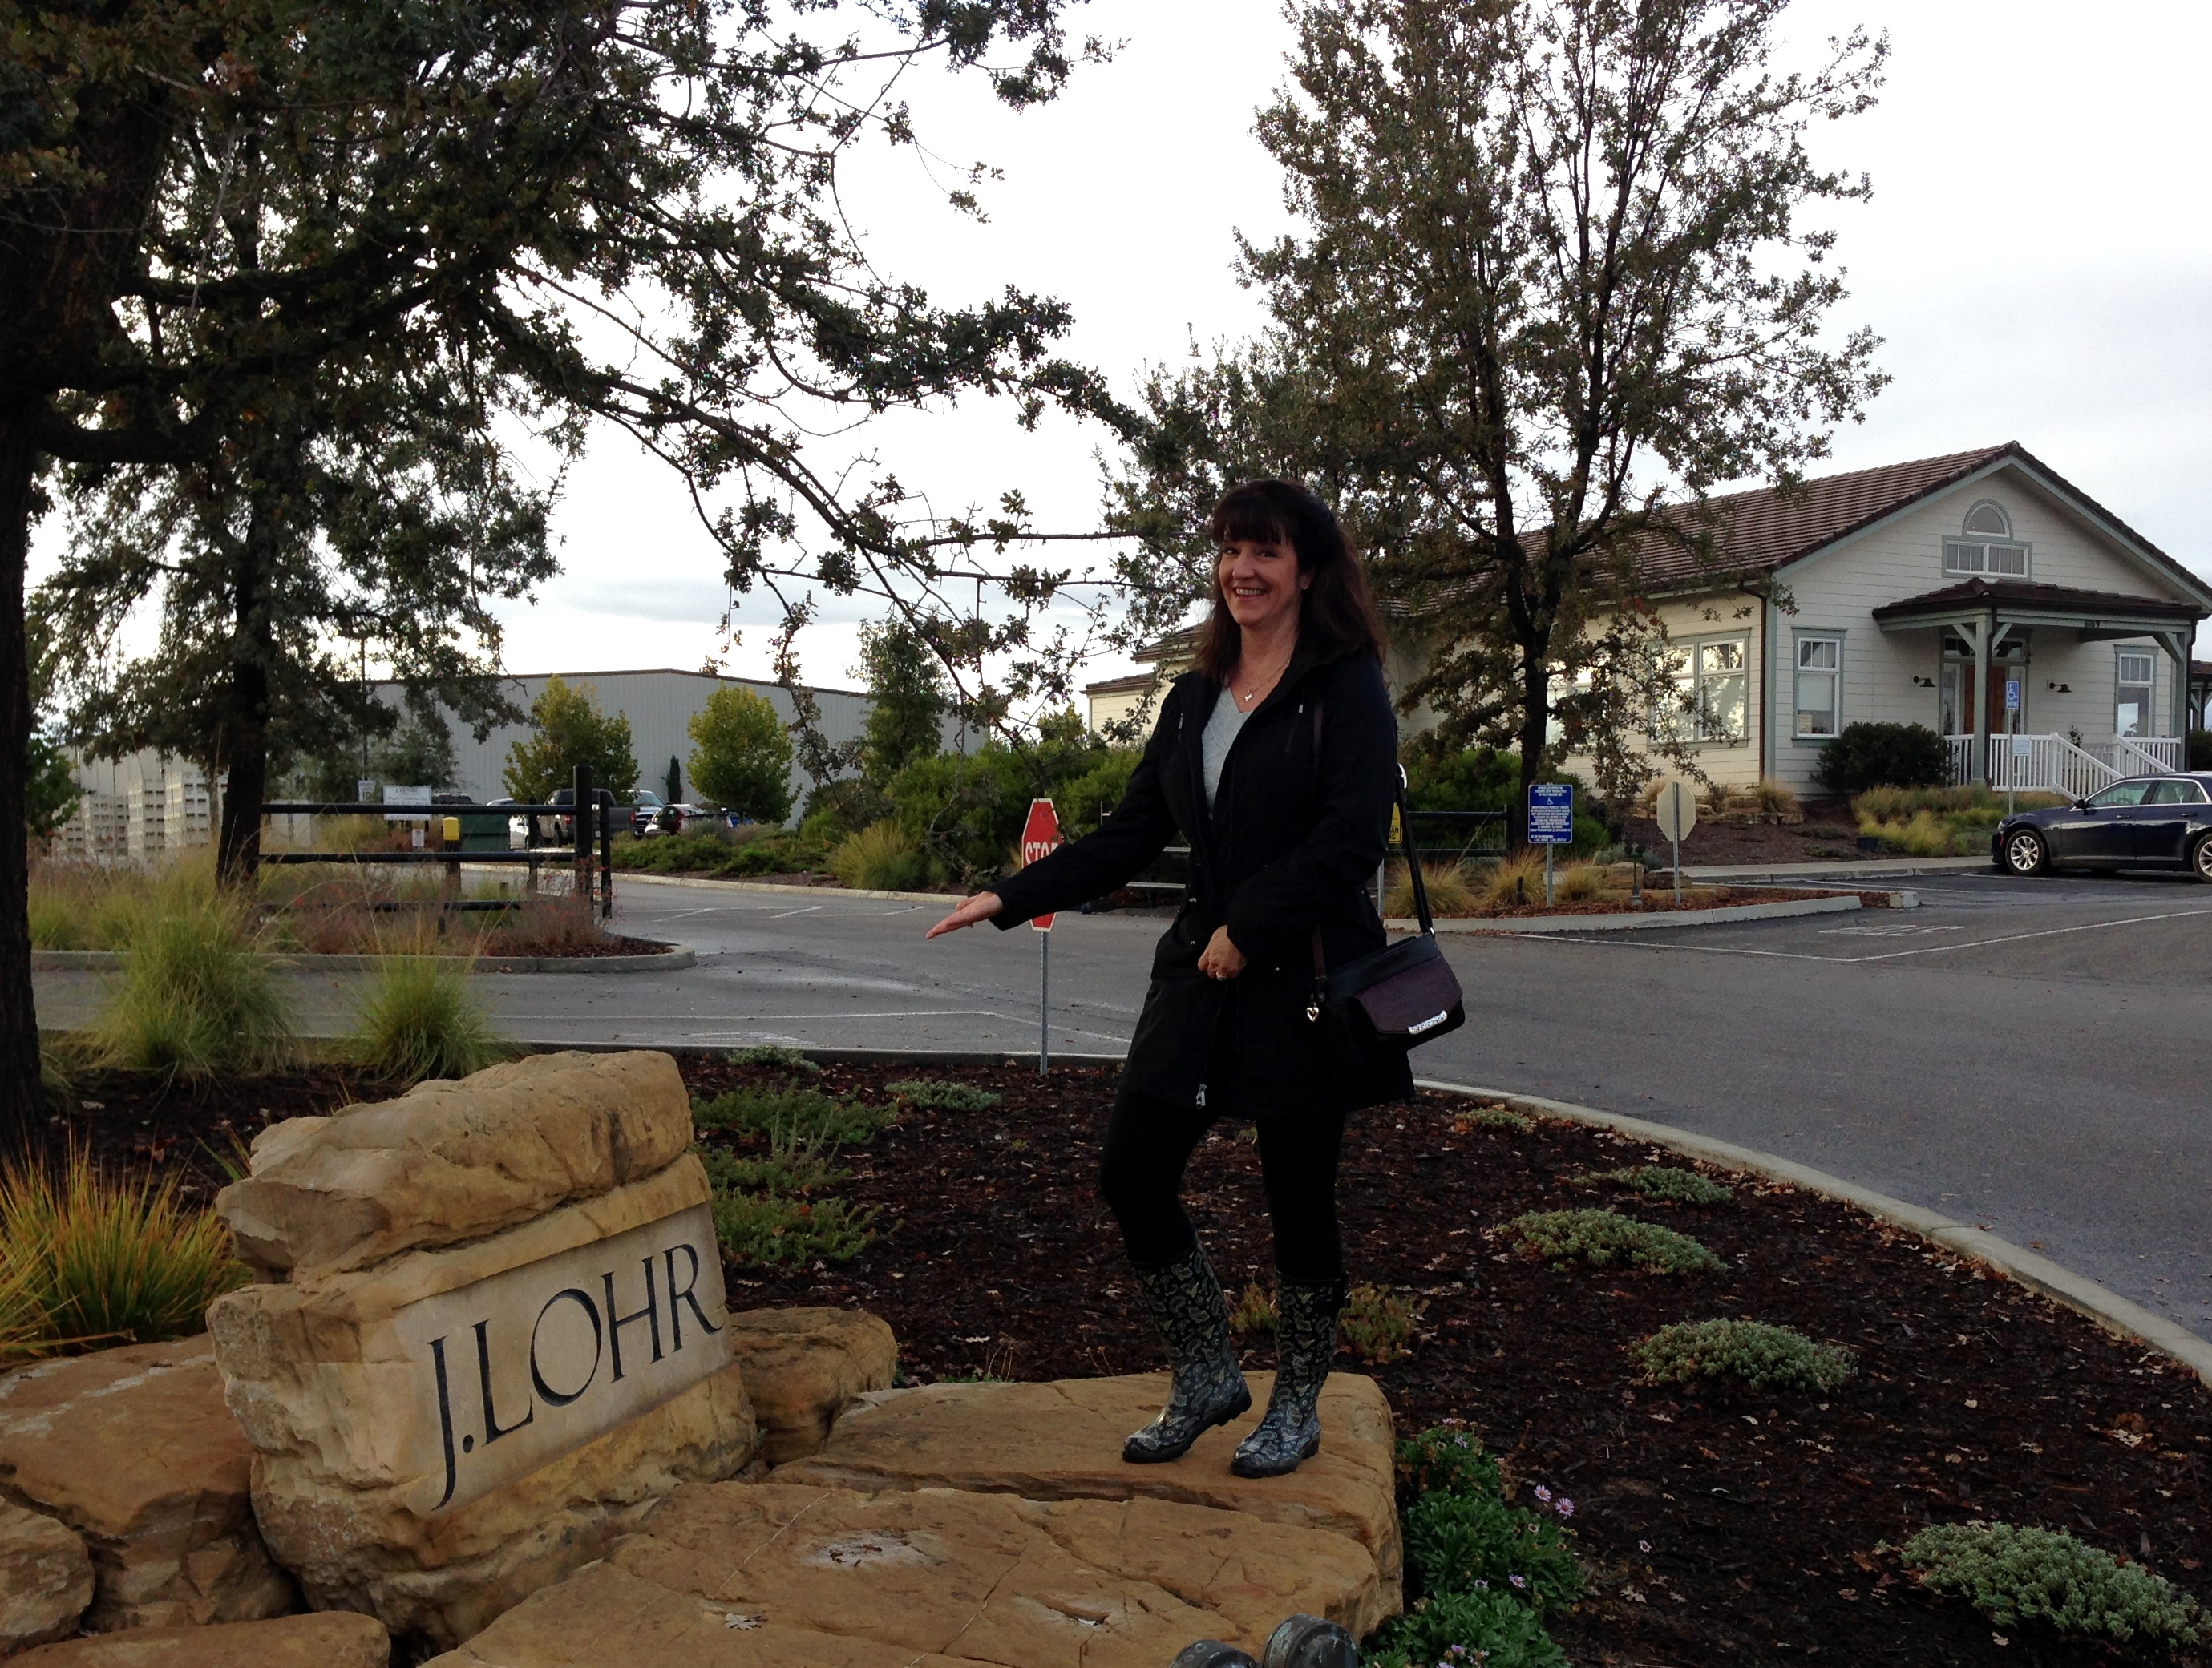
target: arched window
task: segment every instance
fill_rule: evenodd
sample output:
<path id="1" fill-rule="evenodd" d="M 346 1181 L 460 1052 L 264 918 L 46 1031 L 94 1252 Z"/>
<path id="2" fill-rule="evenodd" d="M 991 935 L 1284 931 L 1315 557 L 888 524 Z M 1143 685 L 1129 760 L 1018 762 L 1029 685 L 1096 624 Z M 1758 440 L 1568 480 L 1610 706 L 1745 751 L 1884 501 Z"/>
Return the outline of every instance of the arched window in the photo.
<path id="1" fill-rule="evenodd" d="M 1993 536 L 2001 539 L 2009 539 L 2012 532 L 2008 519 L 2001 506 L 1994 501 L 1984 500 L 1974 505 L 1964 520 L 1964 532 L 1970 536 L 1978 534 Z"/>
<path id="2" fill-rule="evenodd" d="M 2027 578 L 2029 572 L 2029 546 L 2014 538 L 2008 517 L 2000 505 L 1986 499 L 1974 504 L 1965 515 L 1961 536 L 1943 540 L 1943 571 L 1953 574 Z"/>

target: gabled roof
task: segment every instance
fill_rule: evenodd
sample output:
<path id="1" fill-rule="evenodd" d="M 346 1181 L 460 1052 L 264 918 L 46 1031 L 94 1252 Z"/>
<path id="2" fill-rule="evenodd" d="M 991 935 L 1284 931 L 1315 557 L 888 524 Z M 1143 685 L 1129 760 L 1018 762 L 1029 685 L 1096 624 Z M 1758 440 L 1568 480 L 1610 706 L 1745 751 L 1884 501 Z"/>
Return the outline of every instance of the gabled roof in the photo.
<path id="1" fill-rule="evenodd" d="M 1635 567 L 1644 584 L 1661 591 L 1752 574 L 1773 573 L 1889 518 L 2001 462 L 2014 461 L 2078 507 L 2192 593 L 2204 595 L 2206 584 L 2014 441 L 2004 445 L 1809 480 L 1788 497 L 1771 487 L 1708 499 L 1714 542 L 1711 558 L 1703 560 L 1657 536 L 1645 537 L 1636 553 Z M 1690 506 L 1682 506 L 1674 513 L 1687 516 Z"/>

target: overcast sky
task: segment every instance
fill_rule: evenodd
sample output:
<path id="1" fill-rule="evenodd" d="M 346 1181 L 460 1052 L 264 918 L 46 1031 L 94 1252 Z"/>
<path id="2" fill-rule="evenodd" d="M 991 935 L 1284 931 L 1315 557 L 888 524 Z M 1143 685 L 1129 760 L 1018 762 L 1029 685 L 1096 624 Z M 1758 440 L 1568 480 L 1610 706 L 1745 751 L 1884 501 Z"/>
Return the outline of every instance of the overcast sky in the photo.
<path id="1" fill-rule="evenodd" d="M 1803 0 L 1785 16 L 1785 32 L 1807 52 L 1857 22 L 1889 33 L 1893 54 L 1879 109 L 1816 134 L 1821 160 L 1872 174 L 1875 196 L 1838 220 L 1850 292 L 1835 322 L 1877 331 L 1893 385 L 1835 443 L 1835 469 L 1862 467 L 2016 439 L 2185 565 L 2212 573 L 2212 541 L 2198 504 L 2212 429 L 2212 288 L 2201 78 L 2212 44 L 2212 6 L 2191 3 Z M 985 299 L 1007 282 L 1065 298 L 1078 320 L 1068 350 L 1130 389 L 1139 366 L 1255 329 L 1260 309 L 1231 276 L 1232 227 L 1263 236 L 1284 227 L 1276 169 L 1252 136 L 1253 112 L 1282 79 L 1289 33 L 1273 0 L 1091 0 L 1073 23 L 1122 43 L 1114 63 L 1083 69 L 1060 101 L 1018 116 L 996 108 L 980 83 L 933 78 L 906 86 L 936 165 L 903 151 L 871 160 L 848 180 L 848 203 L 887 274 L 922 282 L 940 303 Z M 713 648 L 723 602 L 719 560 L 672 478 L 610 432 L 573 473 L 557 519 L 564 571 L 532 604 L 511 610 L 506 664 L 519 671 L 699 665 Z M 1010 485 L 1025 492 L 1042 526 L 1094 527 L 1102 432 L 1055 421 L 1027 435 L 985 401 L 972 409 L 884 422 L 872 439 L 879 455 L 942 511 L 990 503 Z M 850 682 L 853 621 L 833 608 L 804 657 L 811 682 Z M 979 226 L 944 209 L 943 192 L 977 158 L 1005 171 L 982 194 L 990 223 Z M 769 609 L 744 608 L 731 671 L 763 673 Z"/>

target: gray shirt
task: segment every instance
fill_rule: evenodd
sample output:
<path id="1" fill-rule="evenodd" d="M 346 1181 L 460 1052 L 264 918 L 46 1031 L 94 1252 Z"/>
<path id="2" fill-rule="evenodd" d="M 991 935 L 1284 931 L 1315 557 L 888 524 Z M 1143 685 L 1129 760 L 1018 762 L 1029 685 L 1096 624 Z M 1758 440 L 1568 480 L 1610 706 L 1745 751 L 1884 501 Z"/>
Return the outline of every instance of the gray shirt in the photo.
<path id="1" fill-rule="evenodd" d="M 1225 761 L 1248 714 L 1241 710 L 1232 691 L 1224 686 L 1216 701 L 1200 741 L 1204 788 L 1209 811 L 1213 806 Z"/>

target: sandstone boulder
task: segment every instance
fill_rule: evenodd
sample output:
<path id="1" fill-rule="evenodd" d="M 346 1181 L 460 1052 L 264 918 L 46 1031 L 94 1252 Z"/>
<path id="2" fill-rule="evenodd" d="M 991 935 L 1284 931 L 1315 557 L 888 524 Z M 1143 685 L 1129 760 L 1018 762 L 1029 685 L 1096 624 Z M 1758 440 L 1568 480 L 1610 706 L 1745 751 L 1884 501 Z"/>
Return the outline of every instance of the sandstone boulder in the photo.
<path id="1" fill-rule="evenodd" d="M 392 1650 L 387 1632 L 372 1618 L 338 1611 L 227 1625 L 148 1629 L 49 1645 L 18 1659 L 20 1668 L 387 1668 Z"/>
<path id="2" fill-rule="evenodd" d="M 91 1558 L 96 1583 L 84 1623 L 96 1630 L 243 1621 L 281 1615 L 298 1608 L 297 1590 L 265 1550 L 253 1516 L 250 1489 L 251 1447 L 227 1409 L 210 1338 L 204 1335 L 173 1343 L 133 1346 L 45 1362 L 0 1376 L 0 1492 L 76 1532 Z"/>
<path id="3" fill-rule="evenodd" d="M 1201 1438 L 1182 1461 L 1170 1465 L 1131 1465 L 1120 1459 L 1125 1436 L 1157 1414 L 1168 1388 L 1164 1374 L 1021 1384 L 937 1385 L 866 1397 L 842 1418 L 818 1453 L 776 1470 L 775 1482 L 868 1490 L 937 1488 L 1013 1494 L 1038 1501 L 1156 1499 L 1243 1513 L 1266 1521 L 1320 1530 L 1355 1540 L 1372 1556 L 1386 1590 L 1387 1614 L 1396 1610 L 1402 1556 L 1395 1498 L 1393 1425 L 1387 1402 L 1371 1378 L 1332 1374 L 1322 1396 L 1322 1449 L 1289 1477 L 1261 1480 L 1238 1479 L 1228 1469 L 1236 1446 L 1256 1422 L 1272 1387 L 1273 1374 L 1254 1374 L 1254 1412 Z"/>
<path id="4" fill-rule="evenodd" d="M 937 1490 L 866 1495 L 769 1483 L 688 1488 L 659 1504 L 604 1560 L 518 1605 L 439 1665 L 442 1668 L 570 1668 L 614 1661 L 627 1668 L 759 1668 L 791 1664 L 864 1668 L 915 1663 L 1018 1665 L 1020 1668 L 1159 1668 L 1194 1638 L 1216 1635 L 1256 1651 L 1282 1616 L 1301 1609 L 1359 1625 L 1377 1614 L 1378 1579 L 1365 1550 L 1334 1534 L 1259 1522 L 1227 1512 L 1147 1501 L 1042 1502 Z"/>
<path id="5" fill-rule="evenodd" d="M 441 1648 L 463 1640 L 526 1594 L 585 1563 L 658 1498 L 685 1483 L 731 1476 L 753 1457 L 756 1426 L 733 1358 L 706 1175 L 690 1143 L 689 1103 L 665 1055 L 550 1056 L 533 1075 L 503 1068 L 331 1120 L 319 1131 L 257 1147 L 252 1180 L 283 1179 L 264 1193 L 241 1182 L 222 1195 L 222 1209 L 264 1226 L 325 1194 L 343 1222 L 351 1198 L 374 1232 L 312 1238 L 306 1216 L 261 1244 L 283 1246 L 290 1279 L 229 1293 L 209 1315 L 230 1407 L 255 1451 L 252 1500 L 269 1546 L 319 1609 L 358 1610 Z"/>
<path id="6" fill-rule="evenodd" d="M 671 1056 L 644 1051 L 611 1054 L 567 1052 L 535 1056 L 495 1066 L 459 1081 L 427 1081 L 393 1101 L 352 1107 L 337 1117 L 289 1119 L 269 1127 L 253 1143 L 252 1174 L 225 1189 L 218 1200 L 244 1260 L 270 1276 L 359 1269 L 412 1247 L 451 1245 L 526 1222 L 564 1204 L 599 1195 L 663 1169 L 687 1150 L 693 1135 L 687 1089 Z"/>
<path id="7" fill-rule="evenodd" d="M 92 1600 L 94 1583 L 91 1563 L 82 1538 L 54 1519 L 15 1507 L 0 1505 L 0 1657 L 76 1633 L 80 1616 Z"/>
<path id="8" fill-rule="evenodd" d="M 888 1324 L 866 1312 L 819 1307 L 762 1308 L 732 1314 L 732 1346 L 762 1434 L 762 1456 L 771 1466 L 811 1454 L 819 1448 L 838 1416 L 864 1393 L 888 1389 L 896 1368 L 896 1341 Z"/>

